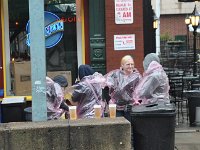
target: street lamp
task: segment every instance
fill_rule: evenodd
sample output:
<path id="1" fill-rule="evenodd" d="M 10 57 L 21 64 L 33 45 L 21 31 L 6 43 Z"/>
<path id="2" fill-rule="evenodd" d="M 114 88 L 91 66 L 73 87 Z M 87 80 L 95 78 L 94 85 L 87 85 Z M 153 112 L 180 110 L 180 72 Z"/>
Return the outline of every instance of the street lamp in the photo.
<path id="1" fill-rule="evenodd" d="M 191 22 L 191 20 L 189 16 L 187 15 L 185 19 L 185 22 L 187 30 L 187 35 L 186 39 L 187 41 L 186 40 L 187 44 L 187 52 L 189 49 L 189 25 Z"/>
<path id="2" fill-rule="evenodd" d="M 188 26 L 191 22 L 191 20 L 189 16 L 188 15 L 185 19 L 185 24 Z"/>
<path id="3" fill-rule="evenodd" d="M 197 58 L 196 49 L 196 37 L 197 33 L 196 31 L 198 27 L 199 23 L 200 15 L 196 8 L 196 4 L 194 8 L 194 9 L 191 15 L 191 23 L 194 30 L 193 33 L 194 38 L 193 39 L 193 47 L 194 51 L 193 58 L 194 56 L 193 60 L 194 58 L 193 63 L 193 76 L 197 76 L 197 62 L 196 58 L 197 60 L 196 56 Z"/>
<path id="4" fill-rule="evenodd" d="M 154 18 L 153 23 L 153 28 L 155 31 L 158 27 L 158 18 L 155 13 L 153 9 L 153 20 Z"/>

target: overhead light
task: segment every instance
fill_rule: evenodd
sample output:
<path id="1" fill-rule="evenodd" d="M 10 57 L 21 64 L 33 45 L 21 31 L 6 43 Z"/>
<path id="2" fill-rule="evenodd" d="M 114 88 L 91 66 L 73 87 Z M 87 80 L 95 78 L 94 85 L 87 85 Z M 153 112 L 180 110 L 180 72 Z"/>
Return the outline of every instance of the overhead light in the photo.
<path id="1" fill-rule="evenodd" d="M 194 9 L 191 15 L 191 23 L 193 27 L 194 29 L 194 27 L 198 27 L 200 18 L 200 15 L 196 8 L 196 4 L 194 8 Z"/>
<path id="2" fill-rule="evenodd" d="M 185 24 L 188 25 L 191 23 L 191 20 L 189 16 L 188 15 L 185 19 Z"/>
<path id="3" fill-rule="evenodd" d="M 153 29 L 157 29 L 158 27 L 158 17 L 156 15 L 154 9 L 153 12 Z"/>
<path id="4" fill-rule="evenodd" d="M 197 61 L 196 56 L 197 58 L 196 45 L 196 35 L 197 35 L 196 31 L 198 27 L 199 23 L 200 15 L 196 8 L 196 4 L 194 8 L 194 9 L 191 15 L 191 23 L 194 30 L 193 33 L 194 37 L 193 35 L 193 46 L 194 52 L 193 57 L 194 55 L 193 60 L 194 58 L 193 63 L 193 76 L 197 76 Z"/>

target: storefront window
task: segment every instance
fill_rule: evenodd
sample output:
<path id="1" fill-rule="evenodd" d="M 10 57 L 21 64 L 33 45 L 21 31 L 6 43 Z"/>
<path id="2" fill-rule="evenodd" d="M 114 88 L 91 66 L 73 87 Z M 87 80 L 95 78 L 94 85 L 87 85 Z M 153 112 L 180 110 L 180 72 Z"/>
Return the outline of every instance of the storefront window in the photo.
<path id="1" fill-rule="evenodd" d="M 31 95 L 31 67 L 30 63 L 31 59 L 30 47 L 27 44 L 27 34 L 26 27 L 29 19 L 29 15 L 28 0 L 22 0 L 18 3 L 14 3 L 13 1 L 9 0 L 8 3 L 9 23 L 10 57 L 10 65 L 10 88 L 9 95 L 19 96 L 24 95 L 22 96 Z M 46 63 L 47 75 L 52 77 L 58 74 L 62 74 L 68 78 L 70 85 L 74 82 L 77 76 L 78 61 L 77 60 L 77 38 L 76 15 L 76 0 L 45 0 L 45 5 L 44 7 L 45 11 L 50 12 L 58 16 L 64 23 L 64 28 L 63 35 L 60 41 L 54 46 L 50 48 L 46 48 Z"/>

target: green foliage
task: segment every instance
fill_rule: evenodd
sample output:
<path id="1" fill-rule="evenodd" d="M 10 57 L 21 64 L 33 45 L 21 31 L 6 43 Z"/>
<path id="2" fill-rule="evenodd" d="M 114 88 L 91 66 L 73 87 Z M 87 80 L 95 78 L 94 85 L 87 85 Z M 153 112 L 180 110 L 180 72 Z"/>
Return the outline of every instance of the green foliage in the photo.
<path id="1" fill-rule="evenodd" d="M 160 41 L 170 41 L 174 39 L 167 33 L 163 33 L 165 34 L 160 35 Z"/>

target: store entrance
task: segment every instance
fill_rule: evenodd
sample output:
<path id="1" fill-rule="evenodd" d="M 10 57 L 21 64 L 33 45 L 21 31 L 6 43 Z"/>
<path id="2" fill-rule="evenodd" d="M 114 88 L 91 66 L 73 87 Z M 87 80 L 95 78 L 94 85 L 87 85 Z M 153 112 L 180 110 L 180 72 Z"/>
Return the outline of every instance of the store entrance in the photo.
<path id="1" fill-rule="evenodd" d="M 77 56 L 77 39 L 76 16 L 76 0 L 58 0 L 60 1 L 45 0 L 45 7 L 44 5 L 45 10 L 54 14 L 64 21 L 64 28 L 63 35 L 59 42 L 50 48 L 46 48 L 46 63 L 47 75 L 52 77 L 58 74 L 66 75 L 68 79 L 70 84 L 73 84 L 77 76 L 78 63 Z M 14 3 L 10 0 L 8 1 L 9 25 L 10 49 L 10 58 L 5 59 L 10 59 L 11 63 L 11 95 L 31 95 L 31 77 L 29 77 L 31 74 L 30 69 L 31 71 L 30 64 L 30 54 L 31 56 L 30 48 L 27 44 L 27 33 L 26 29 L 27 23 L 29 19 L 29 15 L 28 0 L 18 0 Z M 16 93 L 18 86 L 24 87 L 26 89 L 20 89 L 20 91 L 25 91 L 21 93 Z M 22 69 L 23 65 L 19 62 L 25 62 L 25 69 L 27 70 Z M 16 81 L 16 76 L 19 76 L 20 80 Z M 25 82 L 25 86 L 23 86 Z"/>

